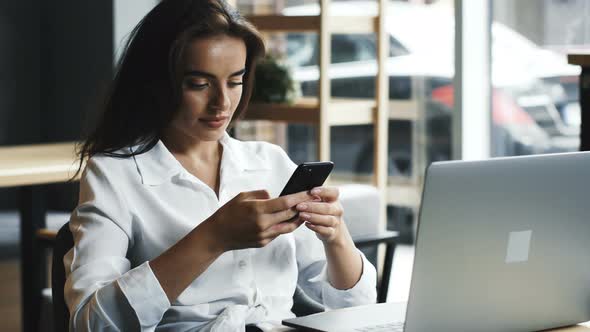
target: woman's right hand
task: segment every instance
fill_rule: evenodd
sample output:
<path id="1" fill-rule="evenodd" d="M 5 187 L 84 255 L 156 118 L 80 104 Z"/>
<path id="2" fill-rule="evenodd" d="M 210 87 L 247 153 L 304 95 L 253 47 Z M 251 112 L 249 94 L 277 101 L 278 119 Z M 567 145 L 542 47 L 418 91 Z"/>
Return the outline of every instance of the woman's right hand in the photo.
<path id="1" fill-rule="evenodd" d="M 239 194 L 220 208 L 206 221 L 221 247 L 222 251 L 264 247 L 279 235 L 292 232 L 304 222 L 299 217 L 295 207 L 299 204 L 313 199 L 309 192 L 302 192 L 271 199 L 267 190 L 256 190 L 258 191 L 243 192 Z"/>

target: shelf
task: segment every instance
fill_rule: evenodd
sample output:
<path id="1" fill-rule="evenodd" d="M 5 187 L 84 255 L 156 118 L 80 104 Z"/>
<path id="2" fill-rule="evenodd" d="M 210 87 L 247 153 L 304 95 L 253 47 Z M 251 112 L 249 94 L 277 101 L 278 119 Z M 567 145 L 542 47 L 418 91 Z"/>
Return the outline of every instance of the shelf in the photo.
<path id="1" fill-rule="evenodd" d="M 329 104 L 328 108 L 330 125 L 335 126 L 349 125 L 370 124 L 373 122 L 375 106 L 375 100 L 332 98 L 332 100 Z"/>
<path id="2" fill-rule="evenodd" d="M 327 184 L 330 185 L 336 186 L 354 183 L 356 183 L 372 185 L 372 175 L 368 174 L 354 173 L 351 172 L 333 171 L 328 179 Z"/>
<path id="3" fill-rule="evenodd" d="M 244 120 L 257 120 L 280 121 L 296 123 L 304 123 L 315 124 L 319 122 L 319 107 L 316 99 L 302 99 L 293 105 L 277 103 L 250 103 L 249 107 L 244 116 Z"/>
<path id="4" fill-rule="evenodd" d="M 293 105 L 281 104 L 250 103 L 249 107 L 244 119 L 247 120 L 261 120 L 316 124 L 319 120 L 319 108 L 317 99 L 313 98 L 302 98 Z M 368 99 L 336 98 L 332 98 L 328 108 L 330 125 L 335 126 L 372 124 L 374 119 L 376 108 L 374 100 Z M 393 120 L 402 120 L 413 121 L 418 118 L 417 113 L 418 104 L 416 101 L 396 100 L 389 101 L 389 118 Z"/>
<path id="5" fill-rule="evenodd" d="M 388 205 L 392 205 L 406 207 L 416 208 L 420 205 L 421 199 L 421 186 L 413 184 L 402 184 L 390 183 L 387 188 L 387 201 Z"/>
<path id="6" fill-rule="evenodd" d="M 356 99 L 332 98 L 332 102 L 329 107 L 329 117 L 331 126 L 352 125 L 372 124 L 376 113 L 376 101 L 368 99 Z M 394 120 L 401 120 L 414 121 L 418 119 L 417 113 L 418 105 L 417 101 L 395 100 L 390 100 L 389 105 L 389 119 Z"/>
<path id="7" fill-rule="evenodd" d="M 331 16 L 329 23 L 329 28 L 331 33 L 348 34 L 369 34 L 374 33 L 378 30 L 376 28 L 378 23 L 377 18 L 373 16 L 353 16 L 349 17 L 341 16 Z"/>
<path id="8" fill-rule="evenodd" d="M 274 15 L 253 15 L 245 17 L 259 30 L 270 32 L 302 32 L 306 31 L 319 32 L 321 25 L 321 20 L 320 16 L 296 16 Z M 376 32 L 377 17 L 372 16 L 353 16 L 349 17 L 343 16 L 334 16 L 329 18 L 328 28 L 331 33 L 348 34 L 367 34 Z"/>
<path id="9" fill-rule="evenodd" d="M 422 186 L 412 182 L 410 179 L 400 179 L 400 177 L 389 176 L 387 188 L 385 191 L 385 195 L 387 198 L 387 205 L 392 205 L 413 208 L 418 208 L 422 199 Z M 335 172 L 330 175 L 328 185 L 337 186 L 353 183 L 358 183 L 374 185 L 372 181 L 374 176 L 367 174 L 354 174 L 347 172 Z"/>
<path id="10" fill-rule="evenodd" d="M 401 120 L 414 121 L 418 120 L 418 109 L 419 105 L 417 101 L 413 100 L 389 100 L 389 119 L 394 120 Z"/>
<path id="11" fill-rule="evenodd" d="M 273 15 L 252 15 L 245 18 L 252 23 L 257 29 L 261 31 L 284 32 L 319 31 L 321 24 L 320 16 L 295 16 Z"/>
<path id="12" fill-rule="evenodd" d="M 251 103 L 248 110 L 243 120 L 261 120 L 317 124 L 319 121 L 319 109 L 318 100 L 314 98 L 304 98 L 291 105 L 276 103 L 277 104 Z M 333 98 L 328 108 L 330 125 L 347 125 L 368 124 L 372 123 L 375 102 L 371 100 L 351 99 L 341 99 Z"/>
<path id="13" fill-rule="evenodd" d="M 590 53 L 585 53 L 582 52 L 578 53 L 574 53 L 568 54 L 568 63 L 571 64 L 575 65 L 579 65 L 583 67 L 587 67 L 590 66 Z"/>
<path id="14" fill-rule="evenodd" d="M 415 208 L 419 207 L 421 200 L 421 193 L 422 187 L 411 180 L 406 178 L 389 176 L 388 179 L 388 185 L 386 190 L 387 204 L 397 206 Z M 372 175 L 368 174 L 362 174 L 347 172 L 334 172 L 329 176 L 328 185 L 336 186 L 353 183 L 369 184 L 372 185 Z"/>

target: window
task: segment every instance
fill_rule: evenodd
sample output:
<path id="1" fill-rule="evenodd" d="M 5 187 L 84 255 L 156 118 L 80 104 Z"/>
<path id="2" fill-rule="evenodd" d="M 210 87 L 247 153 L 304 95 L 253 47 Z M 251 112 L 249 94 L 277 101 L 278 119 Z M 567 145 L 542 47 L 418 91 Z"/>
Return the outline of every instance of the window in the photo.
<path id="1" fill-rule="evenodd" d="M 331 63 L 340 63 L 360 61 L 368 61 L 376 59 L 376 40 L 374 35 L 357 34 L 353 35 L 339 34 L 334 34 L 331 41 L 332 53 Z M 287 53 L 289 61 L 293 66 L 304 66 L 317 65 L 319 58 L 318 39 L 316 34 L 307 33 L 290 33 L 287 38 Z M 393 57 L 405 55 L 409 53 L 398 40 L 390 36 L 390 56 Z"/>
<path id="2" fill-rule="evenodd" d="M 493 156 L 498 156 L 577 151 L 579 147 L 580 110 L 578 100 L 578 82 L 579 68 L 567 64 L 566 53 L 568 49 L 583 47 L 590 44 L 590 2 L 583 0 L 555 0 L 521 1 L 493 0 L 492 47 L 492 83 L 493 87 L 492 104 L 493 125 L 497 129 L 492 138 Z M 540 18 L 535 20 L 523 20 L 524 13 Z"/>

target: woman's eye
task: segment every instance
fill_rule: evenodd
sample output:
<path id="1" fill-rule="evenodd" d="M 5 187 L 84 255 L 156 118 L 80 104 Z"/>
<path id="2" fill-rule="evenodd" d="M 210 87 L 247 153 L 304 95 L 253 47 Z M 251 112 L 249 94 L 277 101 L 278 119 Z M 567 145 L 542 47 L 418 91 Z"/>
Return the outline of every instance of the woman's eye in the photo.
<path id="1" fill-rule="evenodd" d="M 243 82 L 239 81 L 241 82 L 229 82 L 229 85 L 233 87 L 243 85 Z"/>
<path id="2" fill-rule="evenodd" d="M 207 83 L 203 83 L 187 82 L 187 86 L 192 89 L 193 89 L 201 90 L 206 88 L 210 85 Z"/>

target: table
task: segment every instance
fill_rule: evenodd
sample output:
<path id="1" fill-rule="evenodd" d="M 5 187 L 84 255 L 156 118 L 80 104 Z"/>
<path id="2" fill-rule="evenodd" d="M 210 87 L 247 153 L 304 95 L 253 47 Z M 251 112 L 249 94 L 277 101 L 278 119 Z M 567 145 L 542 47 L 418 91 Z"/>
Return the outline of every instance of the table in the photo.
<path id="1" fill-rule="evenodd" d="M 582 68 L 579 81 L 580 89 L 581 123 L 581 131 L 580 136 L 581 140 L 580 151 L 590 151 L 590 52 L 586 53 L 582 52 L 568 54 L 568 63 L 581 66 Z"/>
<path id="2" fill-rule="evenodd" d="M 44 185 L 69 181 L 75 173 L 77 167 L 74 142 L 62 143 L 4 147 L 0 147 L 0 188 L 19 187 L 20 238 L 21 260 L 21 283 L 22 331 L 37 331 L 39 325 L 42 296 L 42 289 L 47 286 L 47 268 L 44 254 L 36 237 L 37 230 L 45 227 L 45 218 L 46 210 L 44 192 Z"/>
<path id="3" fill-rule="evenodd" d="M 586 322 L 578 325 L 569 327 L 549 330 L 545 330 L 545 332 L 558 332 L 556 331 L 563 332 L 590 332 L 590 322 Z M 271 332 L 294 332 L 301 331 L 297 329 L 284 326 L 279 326 L 281 327 L 276 326 L 278 327 L 272 329 Z"/>

